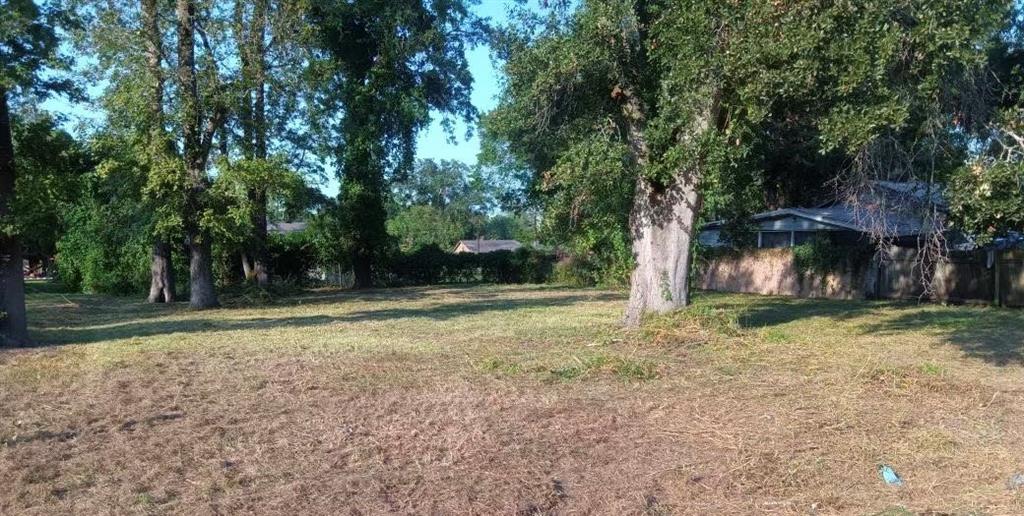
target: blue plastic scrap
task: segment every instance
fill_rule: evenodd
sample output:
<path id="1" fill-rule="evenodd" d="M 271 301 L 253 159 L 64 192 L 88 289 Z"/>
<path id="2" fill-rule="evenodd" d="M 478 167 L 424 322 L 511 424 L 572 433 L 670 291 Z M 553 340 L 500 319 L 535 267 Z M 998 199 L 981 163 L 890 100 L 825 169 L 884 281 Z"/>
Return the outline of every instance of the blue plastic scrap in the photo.
<path id="1" fill-rule="evenodd" d="M 902 479 L 891 466 L 883 464 L 879 466 L 879 472 L 881 477 L 887 485 L 894 486 L 901 486 L 904 484 Z"/>

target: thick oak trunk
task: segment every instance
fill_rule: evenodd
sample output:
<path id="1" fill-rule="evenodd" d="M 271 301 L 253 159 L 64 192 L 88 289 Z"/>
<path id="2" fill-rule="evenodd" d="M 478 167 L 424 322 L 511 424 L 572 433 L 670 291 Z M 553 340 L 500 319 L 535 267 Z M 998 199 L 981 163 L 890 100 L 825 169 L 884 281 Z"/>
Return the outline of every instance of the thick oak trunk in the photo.
<path id="1" fill-rule="evenodd" d="M 147 303 L 173 303 L 177 299 L 173 261 L 173 247 L 163 240 L 158 238 L 154 242 L 151 253 L 151 283 Z"/>
<path id="2" fill-rule="evenodd" d="M 356 252 L 353 256 L 353 266 L 354 288 L 361 289 L 371 288 L 373 286 L 372 273 L 372 265 L 373 259 L 369 253 L 361 252 Z"/>
<path id="3" fill-rule="evenodd" d="M 689 305 L 689 272 L 692 261 L 691 245 L 696 231 L 695 223 L 700 210 L 701 198 L 691 174 L 679 176 L 674 183 L 664 190 L 658 190 L 645 180 L 639 181 L 632 211 L 630 225 L 633 241 L 632 245 L 636 266 L 631 276 L 631 289 L 625 317 L 625 325 L 637 326 L 646 312 L 664 313 Z"/>
<path id="4" fill-rule="evenodd" d="M 655 184 L 642 175 L 638 178 L 629 220 L 635 266 L 631 279 L 630 296 L 624 318 L 625 326 L 637 326 L 646 312 L 664 313 L 689 305 L 689 273 L 692 262 L 692 243 L 697 229 L 695 225 L 700 212 L 702 199 L 698 188 L 704 161 L 698 157 L 689 169 L 681 170 L 666 184 Z M 621 99 L 626 132 L 633 157 L 642 173 L 652 159 L 645 135 L 647 116 L 643 101 L 627 86 L 621 86 L 612 95 Z M 681 144 L 696 141 L 696 137 L 714 125 L 714 129 L 721 129 L 725 122 L 720 119 L 718 91 L 714 89 L 709 96 L 706 110 L 694 118 L 689 131 L 680 136 Z"/>
<path id="5" fill-rule="evenodd" d="M 7 234 L 0 229 L 0 346 L 18 346 L 28 344 L 27 319 L 24 295 L 23 263 L 20 243 L 17 235 Z M 6 90 L 0 86 L 0 222 L 11 215 L 10 206 L 14 198 L 16 174 L 14 159 L 14 153 L 8 108 Z"/>
<path id="6" fill-rule="evenodd" d="M 176 299 L 171 246 L 162 240 L 157 240 L 152 247 L 151 258 L 151 286 L 147 300 L 151 303 L 173 303 Z"/>

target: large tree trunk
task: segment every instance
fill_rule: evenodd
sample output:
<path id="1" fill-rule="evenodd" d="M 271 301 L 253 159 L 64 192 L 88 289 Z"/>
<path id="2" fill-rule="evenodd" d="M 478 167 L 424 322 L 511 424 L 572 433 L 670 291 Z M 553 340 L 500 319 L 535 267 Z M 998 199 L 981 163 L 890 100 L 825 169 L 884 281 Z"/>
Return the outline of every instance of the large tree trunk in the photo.
<path id="1" fill-rule="evenodd" d="M 149 303 L 173 303 L 176 299 L 172 258 L 172 246 L 159 239 L 153 244 L 151 255 L 151 288 L 147 299 Z"/>
<path id="2" fill-rule="evenodd" d="M 29 344 L 24 293 L 23 262 L 20 241 L 15 234 L 8 235 L 0 229 L 0 346 L 17 346 Z M 14 153 L 7 99 L 7 91 L 0 86 L 0 221 L 11 215 L 10 205 L 14 198 L 16 173 L 14 159 Z"/>
<path id="3" fill-rule="evenodd" d="M 150 122 L 150 153 L 174 152 L 168 147 L 169 141 L 164 133 L 163 97 L 164 93 L 164 75 L 161 63 L 162 59 L 162 35 L 160 31 L 156 0 L 141 0 L 141 11 L 144 28 L 147 34 L 146 43 L 146 59 L 151 82 L 149 100 Z M 156 237 L 152 246 L 151 261 L 151 286 L 147 301 L 151 303 L 165 302 L 172 303 L 176 298 L 171 246 L 161 238 Z"/>
<path id="4" fill-rule="evenodd" d="M 188 184 L 186 191 L 184 222 L 187 244 L 190 256 L 190 307 L 197 309 L 213 308 L 219 305 L 214 287 L 210 238 L 203 229 L 199 219 L 202 212 L 202 198 L 209 182 L 206 171 L 206 164 L 213 135 L 219 124 L 216 117 L 211 117 L 204 132 L 202 128 L 202 117 L 200 112 L 198 86 L 195 72 L 194 5 L 191 0 L 176 0 L 176 11 L 178 42 L 178 77 L 181 108 L 183 153 Z"/>
<path id="5" fill-rule="evenodd" d="M 668 188 L 659 190 L 645 180 L 639 180 L 630 221 L 636 267 L 631 276 L 631 290 L 625 317 L 625 325 L 637 326 L 646 312 L 664 313 L 689 305 L 689 272 L 692 261 L 691 245 L 696 231 L 695 224 L 701 205 L 701 197 L 697 189 L 693 174 L 683 174 Z"/>
<path id="6" fill-rule="evenodd" d="M 628 87 L 621 87 L 612 94 L 621 99 L 623 117 L 626 122 L 626 132 L 634 159 L 641 173 L 638 179 L 629 221 L 635 265 L 631 278 L 631 289 L 624 320 L 626 326 L 638 326 L 646 312 L 665 313 L 688 305 L 690 300 L 689 285 L 689 273 L 692 262 L 692 242 L 697 230 L 695 225 L 700 212 L 702 200 L 699 189 L 699 182 L 704 161 L 699 156 L 689 170 L 682 170 L 666 185 L 655 184 L 641 174 L 651 160 L 645 135 L 646 111 L 641 99 Z M 704 116 L 695 117 L 689 133 L 681 136 L 683 144 L 696 141 L 698 136 L 714 124 L 716 129 L 721 129 L 726 122 L 720 119 L 719 92 L 715 89 L 709 97 Z"/>
<path id="7" fill-rule="evenodd" d="M 373 286 L 372 275 L 372 264 L 373 260 L 371 255 L 366 252 L 356 251 L 353 255 L 353 266 L 354 288 L 361 289 L 371 288 Z"/>
<path id="8" fill-rule="evenodd" d="M 193 234 L 186 240 L 190 256 L 190 307 L 202 309 L 220 306 L 215 291 L 212 269 L 212 256 L 211 245 L 208 238 Z"/>

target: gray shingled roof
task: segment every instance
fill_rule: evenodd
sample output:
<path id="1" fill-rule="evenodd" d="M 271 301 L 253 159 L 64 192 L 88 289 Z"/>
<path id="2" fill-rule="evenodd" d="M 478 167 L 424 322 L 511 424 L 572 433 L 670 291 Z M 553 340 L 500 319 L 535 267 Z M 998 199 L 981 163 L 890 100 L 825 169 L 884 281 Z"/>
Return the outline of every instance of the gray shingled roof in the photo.
<path id="1" fill-rule="evenodd" d="M 847 230 L 862 232 L 870 232 L 873 228 L 884 227 L 887 233 L 897 237 L 917 235 L 923 231 L 920 218 L 911 213 L 902 213 L 892 210 L 881 213 L 872 213 L 871 206 L 867 205 L 859 209 L 849 204 L 841 202 L 834 202 L 815 208 L 785 208 L 761 213 L 751 217 L 755 221 L 791 216 L 809 220 Z M 918 200 L 923 200 L 930 195 L 933 202 L 942 210 L 945 206 L 940 189 L 936 186 L 929 187 L 927 183 L 915 182 L 902 183 L 887 181 L 876 181 L 872 183 L 877 189 L 874 194 L 886 198 L 890 195 L 903 196 Z M 726 221 L 720 220 L 708 223 L 703 229 L 714 229 L 722 226 Z"/>
<path id="2" fill-rule="evenodd" d="M 861 232 L 869 232 L 874 225 L 872 217 L 862 210 L 857 210 L 851 206 L 844 204 L 837 204 L 826 208 L 789 208 L 762 213 L 754 216 L 753 220 L 762 220 L 789 215 L 839 227 L 844 229 Z M 895 236 L 906 236 L 918 234 L 922 231 L 921 220 L 912 217 L 896 213 L 885 213 L 880 216 L 884 216 L 884 227 Z"/>

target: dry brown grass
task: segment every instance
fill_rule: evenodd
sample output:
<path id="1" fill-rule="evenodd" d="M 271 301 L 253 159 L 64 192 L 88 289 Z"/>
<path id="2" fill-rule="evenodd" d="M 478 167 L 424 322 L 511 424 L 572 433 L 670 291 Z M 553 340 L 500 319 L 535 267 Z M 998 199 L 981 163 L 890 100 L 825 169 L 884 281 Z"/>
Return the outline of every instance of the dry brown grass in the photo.
<path id="1" fill-rule="evenodd" d="M 640 332 L 624 333 L 616 327 L 623 300 L 620 293 L 535 287 L 473 287 L 360 292 L 316 292 L 266 307 L 191 312 L 181 307 L 153 307 L 122 299 L 39 292 L 31 296 L 34 332 L 44 346 L 0 354 L 0 514 L 104 513 L 417 514 L 875 514 L 883 511 L 1024 514 L 1024 494 L 1006 488 L 1008 476 L 1024 468 L 1024 314 L 1006 310 L 705 295 L 686 313 L 653 320 Z M 884 486 L 875 470 L 880 463 L 891 464 L 907 481 L 902 488 Z"/>

